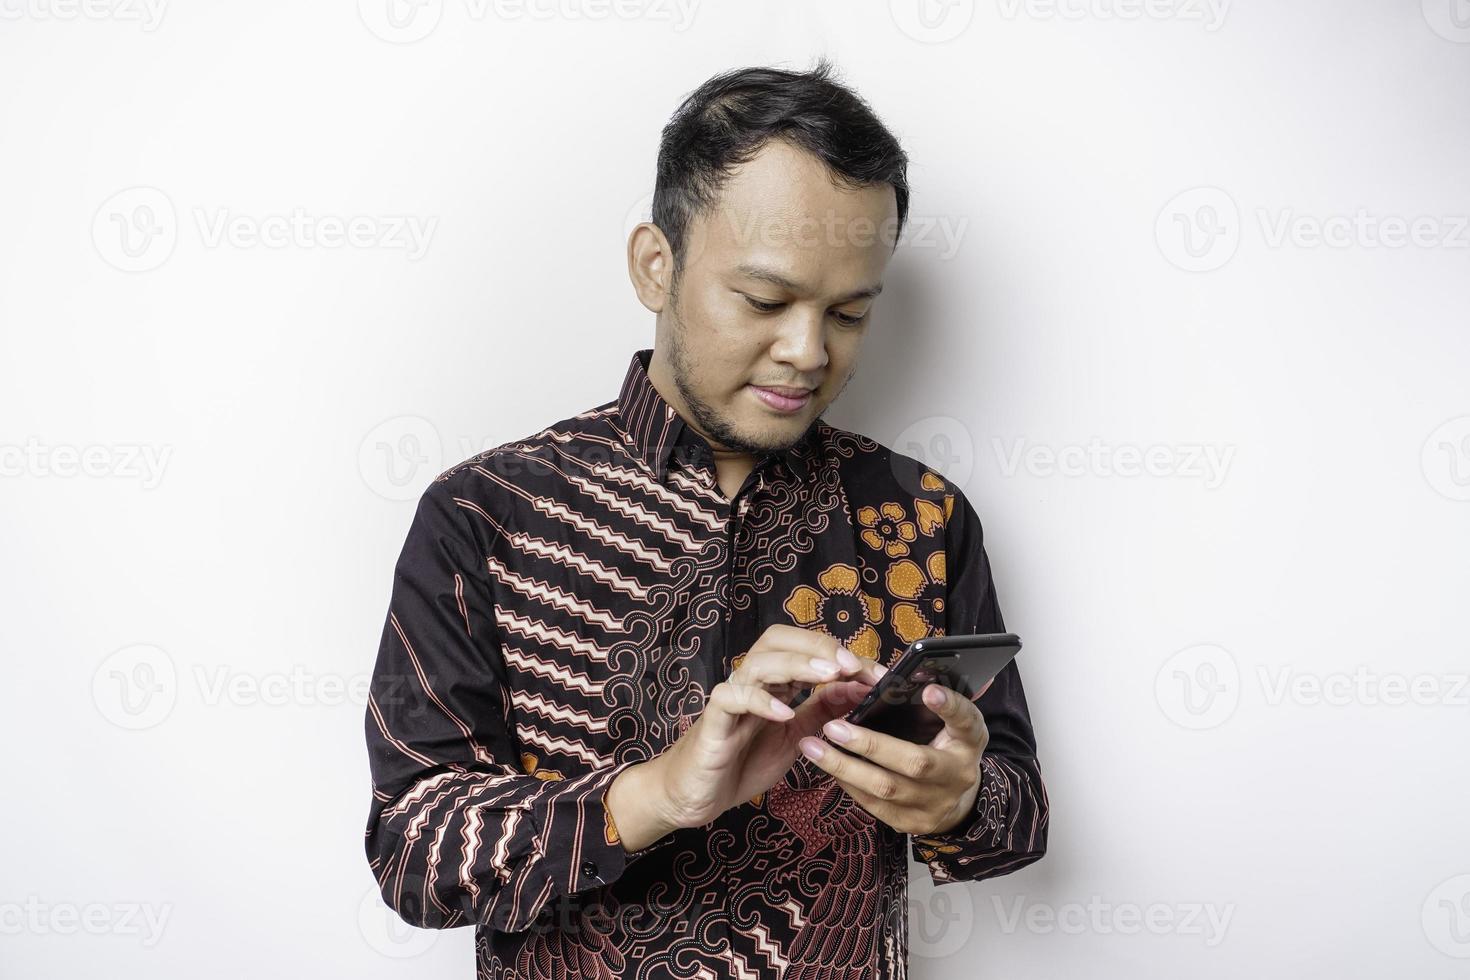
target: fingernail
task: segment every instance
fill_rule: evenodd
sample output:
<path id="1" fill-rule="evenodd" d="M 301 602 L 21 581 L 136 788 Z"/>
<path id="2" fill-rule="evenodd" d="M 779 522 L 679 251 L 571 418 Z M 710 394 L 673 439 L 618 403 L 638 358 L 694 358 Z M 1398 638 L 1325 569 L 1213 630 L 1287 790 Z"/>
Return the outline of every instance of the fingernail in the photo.
<path id="1" fill-rule="evenodd" d="M 849 670 L 857 670 L 862 666 L 861 662 L 849 649 L 844 646 L 839 645 L 836 656 L 838 661 L 841 665 Z"/>
<path id="2" fill-rule="evenodd" d="M 824 750 L 819 739 L 807 738 L 800 741 L 800 746 L 803 753 L 810 758 L 815 760 L 820 758 L 824 755 Z"/>
<path id="3" fill-rule="evenodd" d="M 925 702 L 932 707 L 937 708 L 943 706 L 948 698 L 945 689 L 941 687 L 932 685 L 925 690 L 924 695 Z"/>
<path id="4" fill-rule="evenodd" d="M 839 670 L 838 666 L 831 661 L 821 658 L 812 658 L 810 661 L 812 668 L 825 676 L 830 676 L 836 674 Z"/>
<path id="5" fill-rule="evenodd" d="M 773 710 L 780 716 L 788 719 L 794 717 L 795 713 L 793 709 L 788 705 L 776 698 L 772 697 L 771 700 Z"/>
<path id="6" fill-rule="evenodd" d="M 848 742 L 852 736 L 852 731 L 846 724 L 840 721 L 834 720 L 827 723 L 824 728 L 828 736 L 839 742 Z"/>

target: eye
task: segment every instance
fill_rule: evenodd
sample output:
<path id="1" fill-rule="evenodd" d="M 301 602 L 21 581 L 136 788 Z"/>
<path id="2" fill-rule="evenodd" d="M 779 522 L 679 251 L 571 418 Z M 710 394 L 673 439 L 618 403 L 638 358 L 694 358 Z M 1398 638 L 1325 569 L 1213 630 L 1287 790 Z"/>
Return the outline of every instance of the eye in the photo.
<path id="1" fill-rule="evenodd" d="M 855 315 L 839 313 L 832 314 L 836 320 L 843 325 L 853 327 L 861 325 L 867 319 L 867 312 L 860 315 Z"/>
<path id="2" fill-rule="evenodd" d="M 774 312 L 784 304 L 778 302 L 772 302 L 762 301 L 746 294 L 742 294 L 749 305 L 758 311 L 764 313 L 769 313 Z"/>

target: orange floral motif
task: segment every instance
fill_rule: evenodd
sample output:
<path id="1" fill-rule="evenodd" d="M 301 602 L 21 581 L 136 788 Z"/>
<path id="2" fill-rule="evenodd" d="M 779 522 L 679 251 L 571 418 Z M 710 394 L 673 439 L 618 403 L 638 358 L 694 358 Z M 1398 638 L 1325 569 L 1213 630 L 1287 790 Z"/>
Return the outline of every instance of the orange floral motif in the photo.
<path id="1" fill-rule="evenodd" d="M 605 796 L 603 809 L 604 815 L 604 839 L 607 844 L 611 845 L 620 844 L 621 840 L 620 834 L 606 805 Z"/>
<path id="2" fill-rule="evenodd" d="M 908 542 L 916 540 L 917 534 L 914 522 L 905 519 L 905 511 L 898 503 L 886 502 L 879 508 L 864 506 L 857 511 L 858 522 L 864 526 L 860 532 L 861 539 L 872 548 L 883 551 L 890 557 L 900 557 L 909 554 Z"/>
<path id="3" fill-rule="evenodd" d="M 942 548 L 930 554 L 923 567 L 912 560 L 905 558 L 890 565 L 886 573 L 885 584 L 890 594 L 901 601 L 894 602 L 891 611 L 893 629 L 905 644 L 935 633 L 945 620 L 946 572 L 946 555 Z"/>
<path id="4" fill-rule="evenodd" d="M 833 636 L 859 657 L 878 660 L 882 642 L 872 625 L 883 621 L 884 612 L 883 601 L 879 598 L 867 595 L 860 587 L 860 579 L 857 568 L 838 561 L 816 576 L 820 589 L 803 584 L 797 586 L 783 603 L 783 608 L 798 626 L 819 629 Z"/>
<path id="5" fill-rule="evenodd" d="M 941 531 L 952 512 L 954 501 L 953 493 L 945 493 L 942 507 L 930 500 L 921 498 L 915 500 L 918 527 L 921 532 L 929 536 Z M 920 485 L 925 490 L 934 491 L 945 490 L 944 480 L 932 471 L 927 471 L 921 476 Z"/>
<path id="6" fill-rule="evenodd" d="M 949 854 L 958 853 L 961 849 L 958 845 L 943 843 L 933 838 L 916 836 L 911 839 L 916 845 L 920 859 L 926 861 L 932 860 L 939 854 Z"/>
<path id="7" fill-rule="evenodd" d="M 565 778 L 562 774 L 554 770 L 538 769 L 539 761 L 536 755 L 529 753 L 523 753 L 520 758 L 523 769 L 527 774 L 531 774 L 542 780 L 559 780 Z"/>

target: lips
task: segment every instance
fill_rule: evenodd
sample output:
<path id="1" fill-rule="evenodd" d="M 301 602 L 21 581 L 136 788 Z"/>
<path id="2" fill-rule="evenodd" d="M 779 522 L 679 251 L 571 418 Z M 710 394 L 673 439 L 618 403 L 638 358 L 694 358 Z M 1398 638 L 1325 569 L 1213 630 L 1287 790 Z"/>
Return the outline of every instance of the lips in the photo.
<path id="1" fill-rule="evenodd" d="M 793 412 L 805 406 L 811 397 L 810 389 L 781 386 L 762 386 L 750 385 L 751 389 L 766 405 L 783 412 Z"/>

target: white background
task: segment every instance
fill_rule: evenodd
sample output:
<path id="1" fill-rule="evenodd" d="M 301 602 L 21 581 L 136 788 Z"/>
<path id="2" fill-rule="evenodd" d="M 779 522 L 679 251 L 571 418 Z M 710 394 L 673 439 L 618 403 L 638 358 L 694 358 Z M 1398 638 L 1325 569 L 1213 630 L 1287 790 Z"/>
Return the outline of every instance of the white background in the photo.
<path id="1" fill-rule="evenodd" d="M 1050 854 L 1016 875 L 935 891 L 915 869 L 912 972 L 916 977 L 1461 977 L 1470 969 L 1469 694 L 1470 396 L 1466 293 L 1470 262 L 1470 8 L 1461 0 L 1312 0 L 1208 5 L 1198 0 L 904 0 L 882 3 L 627 0 L 617 8 L 427 0 L 390 22 L 385 0 L 353 3 L 0 0 L 0 579 L 3 619 L 0 977 L 468 977 L 472 934 L 399 928 L 377 900 L 361 843 L 370 796 L 361 713 L 395 559 L 419 490 L 443 466 L 614 397 L 630 355 L 654 336 L 625 276 L 625 233 L 647 211 L 659 130 L 683 95 L 716 71 L 753 63 L 802 68 L 827 52 L 912 156 L 913 232 L 894 260 L 857 376 L 827 418 L 931 461 L 963 486 L 983 519 L 1007 625 L 1026 640 L 1021 662 L 1052 805 Z M 302 228 L 265 245 L 250 235 L 299 211 Z M 357 217 L 358 242 L 330 246 L 316 235 Z M 1153 472 L 1118 473 L 1150 447 Z"/>

